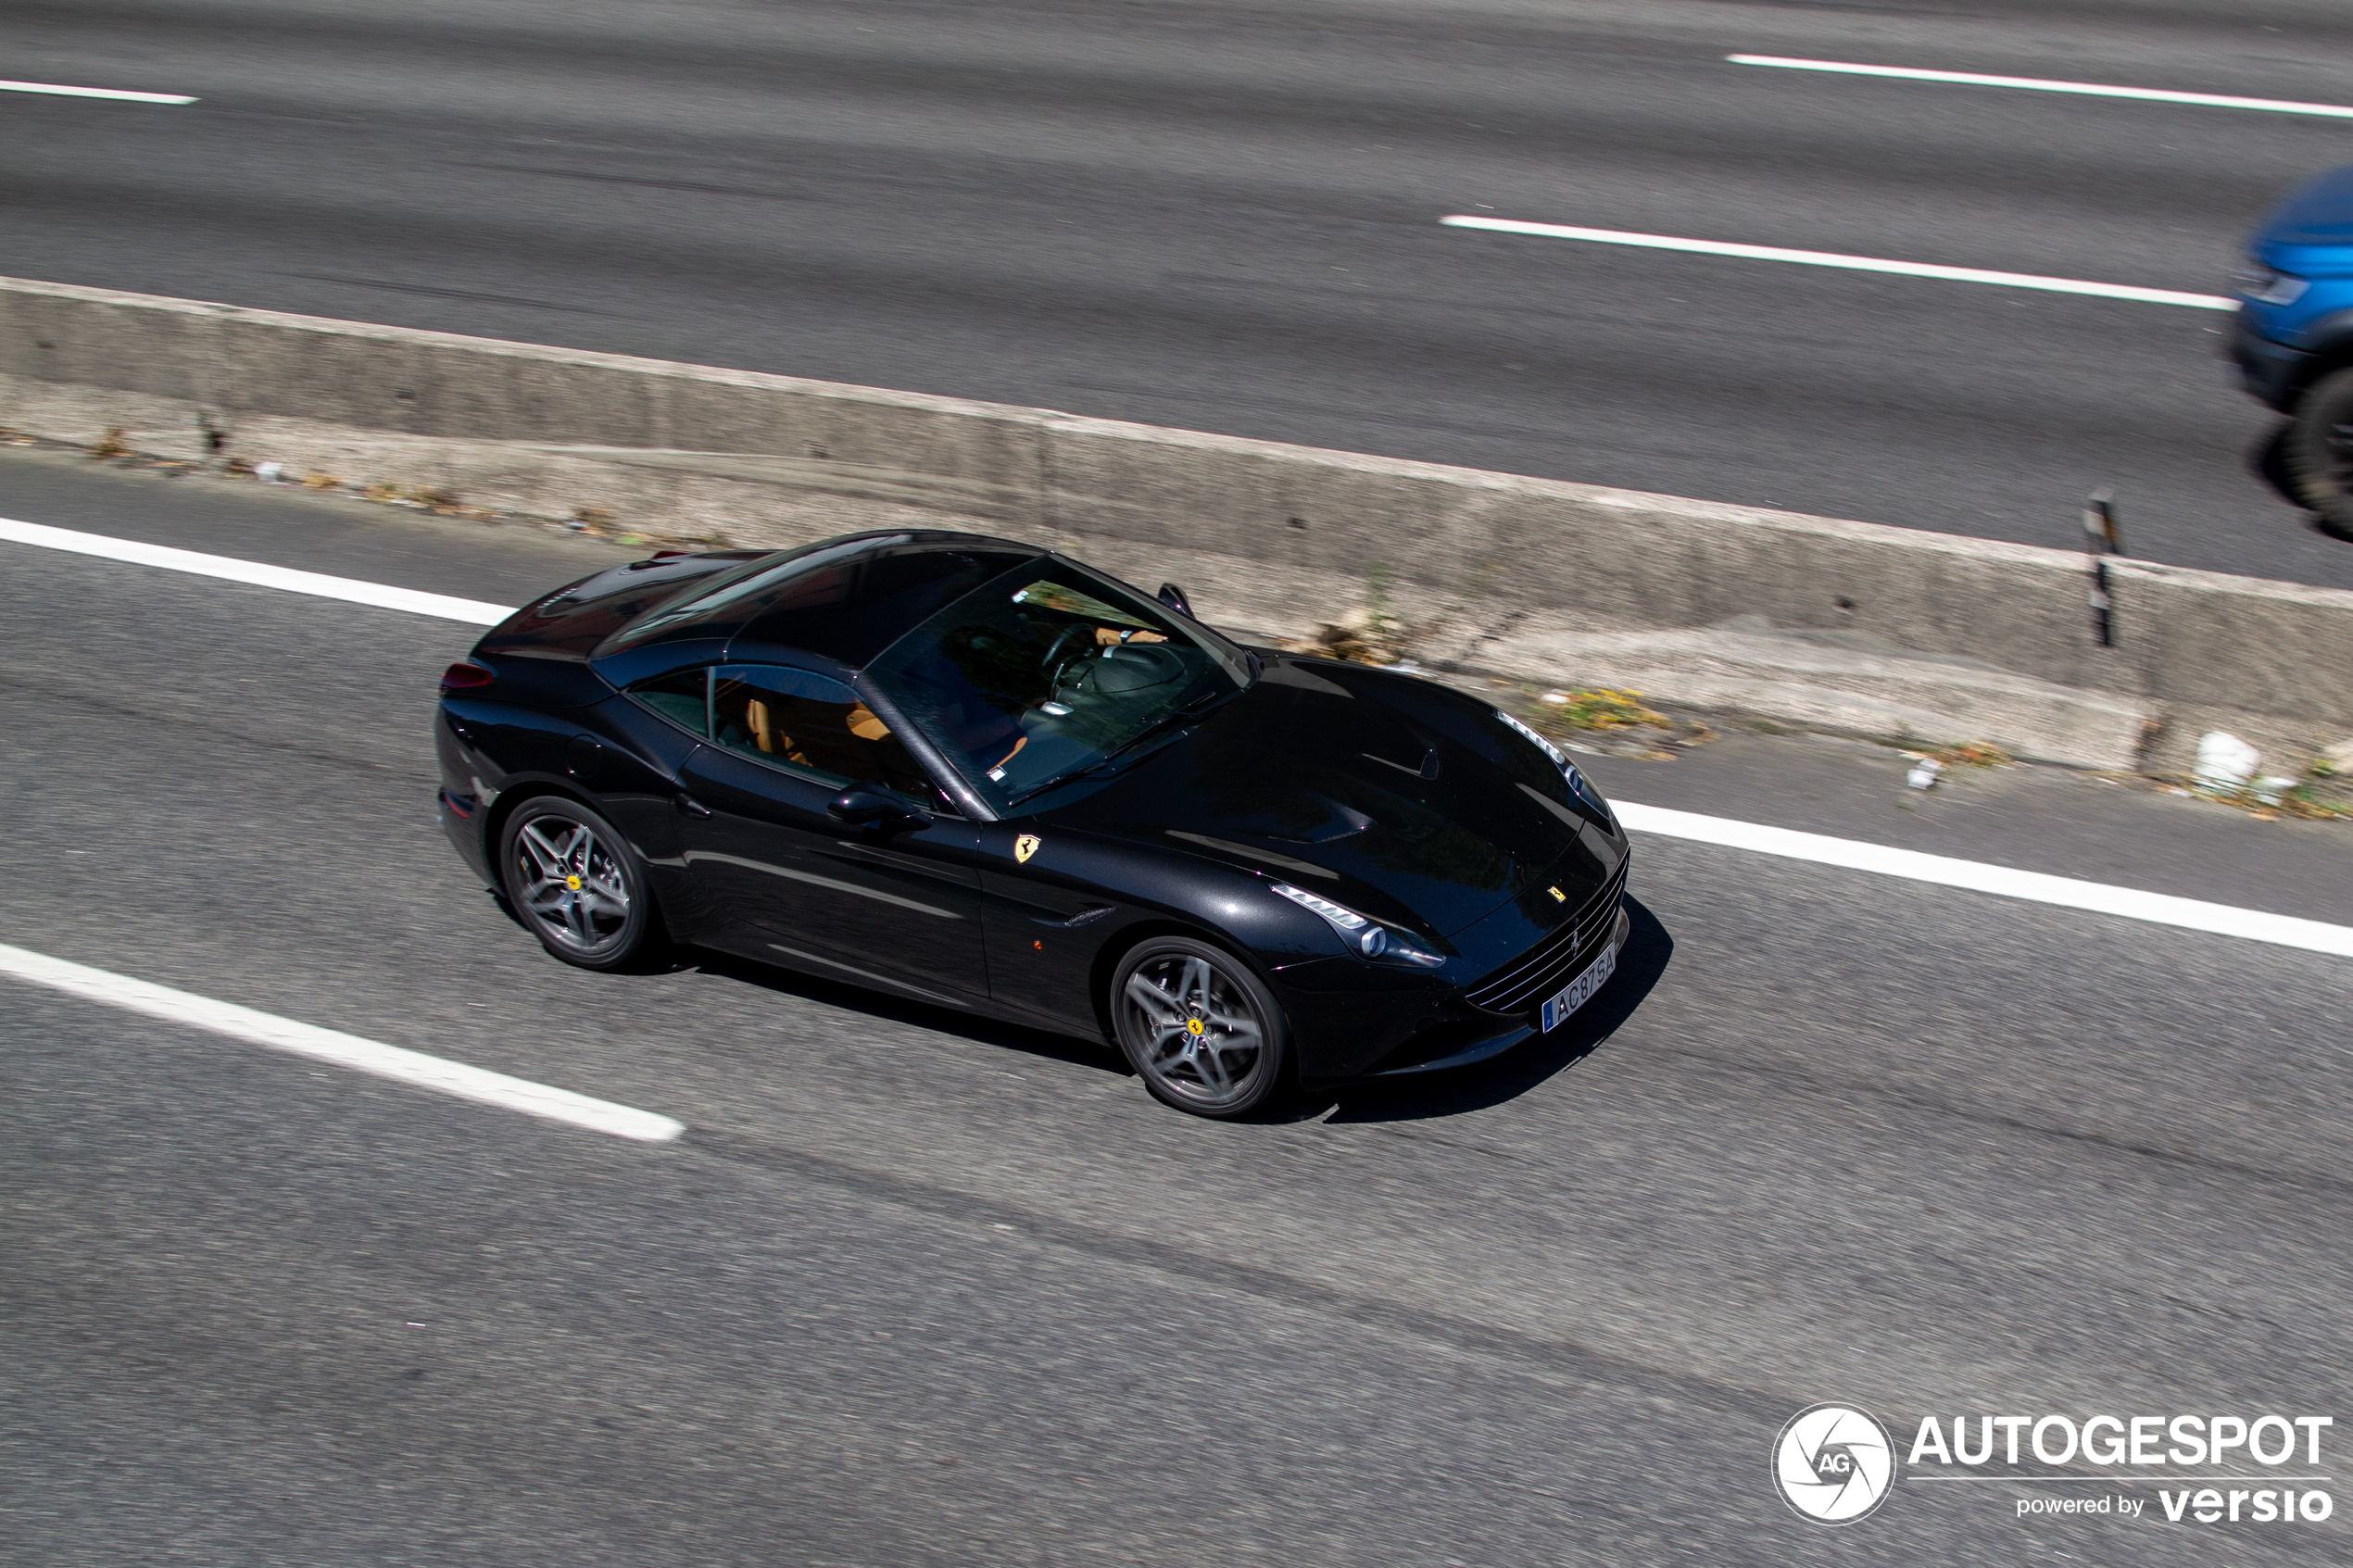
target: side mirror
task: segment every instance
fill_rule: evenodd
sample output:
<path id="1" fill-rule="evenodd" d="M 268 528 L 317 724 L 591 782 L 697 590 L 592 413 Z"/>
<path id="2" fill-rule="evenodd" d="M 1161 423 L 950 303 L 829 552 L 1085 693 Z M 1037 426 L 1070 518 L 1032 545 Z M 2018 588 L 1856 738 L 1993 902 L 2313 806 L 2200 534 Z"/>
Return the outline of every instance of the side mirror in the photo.
<path id="1" fill-rule="evenodd" d="M 1163 583 L 1156 596 L 1157 600 L 1164 606 L 1189 618 L 1192 615 L 1186 594 L 1180 587 L 1172 583 Z"/>
<path id="2" fill-rule="evenodd" d="M 855 784 L 829 803 L 828 815 L 837 822 L 851 826 L 890 828 L 912 825 L 928 826 L 932 818 L 884 792 L 879 786 L 868 784 Z"/>

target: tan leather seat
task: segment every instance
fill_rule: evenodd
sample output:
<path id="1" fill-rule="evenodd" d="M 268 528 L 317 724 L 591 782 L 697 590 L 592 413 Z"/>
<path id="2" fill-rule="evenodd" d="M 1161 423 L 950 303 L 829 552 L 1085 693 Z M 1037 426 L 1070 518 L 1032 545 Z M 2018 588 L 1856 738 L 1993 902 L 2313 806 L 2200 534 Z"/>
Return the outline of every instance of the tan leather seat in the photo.
<path id="1" fill-rule="evenodd" d="M 746 714 L 757 746 L 763 753 L 780 756 L 790 761 L 806 766 L 808 761 L 796 746 L 791 736 L 774 727 L 768 705 L 761 699 L 754 698 L 748 701 Z"/>

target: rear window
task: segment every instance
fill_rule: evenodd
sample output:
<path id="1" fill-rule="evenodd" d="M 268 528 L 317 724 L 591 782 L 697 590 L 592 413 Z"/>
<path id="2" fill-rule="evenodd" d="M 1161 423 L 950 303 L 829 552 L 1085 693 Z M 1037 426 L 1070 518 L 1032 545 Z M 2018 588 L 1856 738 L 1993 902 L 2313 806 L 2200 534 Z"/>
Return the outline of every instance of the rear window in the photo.
<path id="1" fill-rule="evenodd" d="M 626 695 L 643 706 L 699 736 L 708 736 L 709 667 L 698 667 L 657 676 L 626 688 Z"/>

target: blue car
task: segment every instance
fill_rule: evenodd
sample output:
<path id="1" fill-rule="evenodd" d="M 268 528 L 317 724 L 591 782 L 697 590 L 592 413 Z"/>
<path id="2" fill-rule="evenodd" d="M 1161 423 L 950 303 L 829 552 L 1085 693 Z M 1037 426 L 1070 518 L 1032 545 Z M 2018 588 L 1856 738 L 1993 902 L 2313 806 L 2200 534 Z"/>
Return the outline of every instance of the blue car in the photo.
<path id="1" fill-rule="evenodd" d="M 2353 166 L 2321 175 L 2292 194 L 2249 237 L 2247 264 L 2235 277 L 2240 306 L 2232 340 L 2232 354 L 2246 391 L 2292 419 L 2284 447 L 2284 467 L 2301 499 L 2339 536 L 2353 538 Z"/>

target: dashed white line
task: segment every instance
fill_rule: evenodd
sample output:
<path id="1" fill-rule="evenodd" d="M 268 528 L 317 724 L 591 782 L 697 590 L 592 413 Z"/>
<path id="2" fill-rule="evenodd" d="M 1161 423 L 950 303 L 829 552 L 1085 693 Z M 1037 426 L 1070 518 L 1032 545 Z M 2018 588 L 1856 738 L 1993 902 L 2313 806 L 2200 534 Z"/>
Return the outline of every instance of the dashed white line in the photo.
<path id="1" fill-rule="evenodd" d="M 1621 821 L 1632 830 L 1880 874 L 2334 955 L 2353 957 L 2353 927 L 2030 872 L 1620 800 L 1614 803 Z M 512 612 L 499 607 L 218 557 L 0 520 L 1 539 L 447 618 L 494 622 Z M 470 613 L 457 614 L 450 606 L 467 606 Z M 464 1073 L 479 1071 L 439 1062 Z M 376 1051 L 396 1049 L 359 1041 Z"/>
<path id="2" fill-rule="evenodd" d="M 474 624 L 494 625 L 514 613 L 512 608 L 447 596 L 0 518 L 0 540 L 44 547 Z"/>
<path id="3" fill-rule="evenodd" d="M 1615 803 L 1622 823 L 1632 830 L 1818 863 L 2337 956 L 2353 957 L 2352 927 L 1763 825 L 1625 802 Z"/>
<path id="4" fill-rule="evenodd" d="M 459 1098 L 621 1137 L 649 1142 L 673 1141 L 684 1134 L 686 1124 L 669 1117 L 307 1023 L 9 946 L 0 944 L 0 974 L 102 1004 Z"/>
<path id="5" fill-rule="evenodd" d="M 193 104 L 200 100 L 195 96 L 22 82 L 0 81 L 0 91 L 84 98 L 172 105 Z"/>
<path id="6" fill-rule="evenodd" d="M 2112 98 L 2353 119 L 2353 106 L 2335 105 L 2142 88 L 2087 82 L 1750 55 L 1731 55 L 1726 58 L 1735 64 L 1919 82 L 1983 86 Z"/>
<path id="7" fill-rule="evenodd" d="M 2230 297 L 2080 280 L 1770 246 L 1466 215 L 1449 215 L 1439 220 L 1443 226 L 1514 234 L 1959 282 L 2218 310 L 2236 310 L 2239 301 Z"/>

